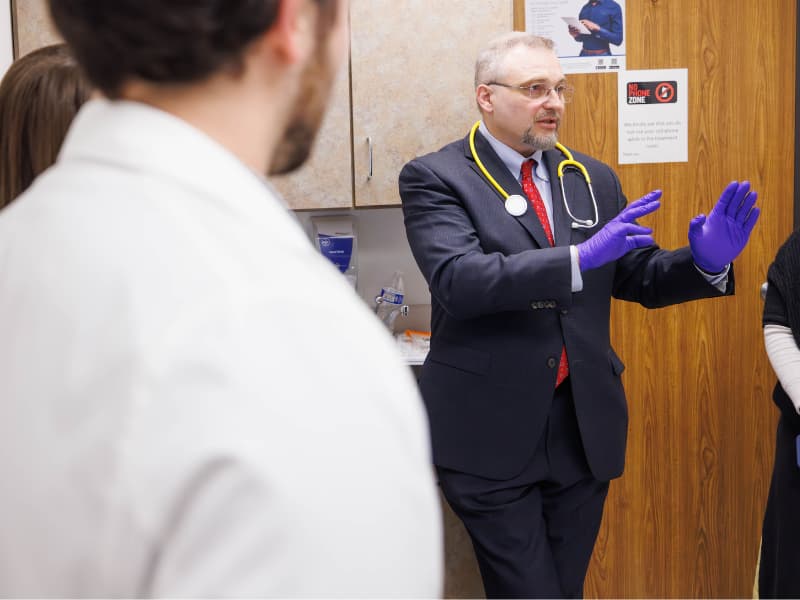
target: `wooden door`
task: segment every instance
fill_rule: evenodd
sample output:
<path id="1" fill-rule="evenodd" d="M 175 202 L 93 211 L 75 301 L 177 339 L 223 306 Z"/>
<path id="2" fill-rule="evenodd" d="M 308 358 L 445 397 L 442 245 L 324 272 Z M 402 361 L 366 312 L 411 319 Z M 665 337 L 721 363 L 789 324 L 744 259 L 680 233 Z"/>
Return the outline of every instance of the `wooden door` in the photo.
<path id="1" fill-rule="evenodd" d="M 466 2 L 458 0 L 351 0 L 351 48 L 353 120 L 354 182 L 355 206 L 400 205 L 397 178 L 403 165 L 416 156 L 436 150 L 447 143 L 464 136 L 478 116 L 473 91 L 474 60 L 480 47 L 495 35 L 512 30 L 512 4 L 507 0 L 486 0 Z"/>
<path id="2" fill-rule="evenodd" d="M 623 376 L 631 409 L 626 474 L 612 483 L 601 530 L 585 588 L 586 597 L 752 597 L 762 518 L 771 469 L 777 412 L 770 403 L 775 378 L 763 349 L 759 289 L 776 250 L 792 229 L 793 209 L 796 1 L 628 0 L 626 14 L 627 69 L 689 68 L 689 159 L 688 163 L 617 165 L 616 77 L 612 75 L 571 75 L 578 93 L 569 107 L 561 138 L 565 144 L 593 155 L 615 167 L 630 201 L 657 187 L 665 190 L 661 209 L 647 220 L 662 247 L 675 248 L 687 244 L 687 223 L 696 214 L 709 211 L 724 186 L 731 180 L 748 178 L 758 192 L 762 215 L 745 252 L 735 261 L 736 296 L 652 310 L 617 301 L 612 312 L 612 341 L 628 367 Z M 525 28 L 522 0 L 515 1 L 515 26 Z"/>

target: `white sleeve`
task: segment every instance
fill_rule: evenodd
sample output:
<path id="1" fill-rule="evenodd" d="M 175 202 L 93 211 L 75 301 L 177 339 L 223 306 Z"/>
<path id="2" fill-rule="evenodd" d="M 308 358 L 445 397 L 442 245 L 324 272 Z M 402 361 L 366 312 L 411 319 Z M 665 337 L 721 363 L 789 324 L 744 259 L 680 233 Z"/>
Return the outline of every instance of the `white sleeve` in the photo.
<path id="1" fill-rule="evenodd" d="M 800 351 L 790 328 L 774 324 L 767 324 L 764 328 L 764 336 L 766 351 L 772 366 L 783 388 L 800 414 Z"/>
<path id="2" fill-rule="evenodd" d="M 579 256 L 577 248 L 574 244 L 570 246 L 571 265 L 571 292 L 580 292 L 583 288 L 583 283 L 582 276 L 579 265 Z"/>

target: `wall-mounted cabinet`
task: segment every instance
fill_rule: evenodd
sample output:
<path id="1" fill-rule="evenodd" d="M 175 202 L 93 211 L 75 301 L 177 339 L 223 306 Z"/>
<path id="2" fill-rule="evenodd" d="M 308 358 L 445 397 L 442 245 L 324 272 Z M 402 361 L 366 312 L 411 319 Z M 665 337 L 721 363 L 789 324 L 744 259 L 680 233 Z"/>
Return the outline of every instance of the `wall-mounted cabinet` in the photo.
<path id="1" fill-rule="evenodd" d="M 492 37 L 513 29 L 513 3 L 509 0 L 484 0 L 480 2 L 409 0 L 352 0 L 350 10 L 351 30 L 350 87 L 342 76 L 310 162 L 295 174 L 276 179 L 276 184 L 294 209 L 344 208 L 395 205 L 400 203 L 397 182 L 399 171 L 406 162 L 419 155 L 436 150 L 445 144 L 465 135 L 477 116 L 473 88 L 474 64 L 477 52 Z"/>
<path id="2" fill-rule="evenodd" d="M 329 107 L 311 157 L 303 168 L 288 176 L 274 178 L 273 182 L 294 209 L 319 209 L 398 205 L 397 177 L 402 166 L 414 157 L 434 150 L 464 135 L 477 117 L 473 89 L 474 60 L 478 51 L 491 37 L 513 29 L 513 0 L 483 0 L 476 2 L 452 0 L 350 0 L 351 36 L 350 69 L 343 71 L 331 95 Z M 19 55 L 59 40 L 50 20 L 45 0 L 16 0 L 15 5 Z"/>
<path id="3" fill-rule="evenodd" d="M 12 12 L 10 0 L 0 0 L 0 79 L 11 64 L 13 60 L 13 45 L 12 22 Z"/>
<path id="4" fill-rule="evenodd" d="M 350 123 L 350 103 L 349 80 L 347 70 L 343 69 L 331 95 L 323 124 L 318 134 L 311 156 L 304 166 L 290 175 L 270 178 L 270 180 L 281 193 L 292 209 L 311 209 L 348 208 L 352 206 L 352 157 Z"/>
<path id="5" fill-rule="evenodd" d="M 49 44 L 58 43 L 61 39 L 51 21 L 48 6 L 46 0 L 12 0 L 12 12 L 14 16 L 16 42 L 15 46 L 16 56 L 21 57 L 36 49 Z"/>

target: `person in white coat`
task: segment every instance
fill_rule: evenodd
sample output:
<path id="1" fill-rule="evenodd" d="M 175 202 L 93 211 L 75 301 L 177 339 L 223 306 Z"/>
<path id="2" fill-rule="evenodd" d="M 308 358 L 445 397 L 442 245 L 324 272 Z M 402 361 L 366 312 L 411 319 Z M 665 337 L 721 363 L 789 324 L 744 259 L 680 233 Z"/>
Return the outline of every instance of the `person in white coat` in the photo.
<path id="1" fill-rule="evenodd" d="M 383 328 L 332 265 L 320 256 L 262 173 L 288 172 L 306 159 L 346 47 L 348 6 L 345 0 L 114 0 L 50 0 L 54 21 L 92 82 L 107 98 L 88 101 L 73 123 L 56 164 L 0 215 L 0 597 L 431 597 L 442 593 L 442 532 L 424 411 L 411 375 Z"/>

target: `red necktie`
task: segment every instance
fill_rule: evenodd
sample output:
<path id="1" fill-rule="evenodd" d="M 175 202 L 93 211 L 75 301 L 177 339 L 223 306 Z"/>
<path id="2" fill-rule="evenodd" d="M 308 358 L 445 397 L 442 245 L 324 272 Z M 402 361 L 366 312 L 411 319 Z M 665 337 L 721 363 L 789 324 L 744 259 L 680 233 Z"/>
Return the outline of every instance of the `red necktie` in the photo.
<path id="1" fill-rule="evenodd" d="M 548 241 L 554 247 L 554 239 L 543 201 L 537 188 L 533 180 L 532 171 L 537 162 L 532 159 L 528 159 L 522 163 L 521 173 L 522 177 L 522 185 L 524 192 L 532 206 L 543 228 Z M 557 388 L 567 376 L 569 372 L 566 351 L 563 345 L 558 368 L 556 383 Z"/>

